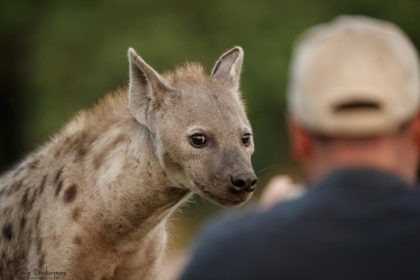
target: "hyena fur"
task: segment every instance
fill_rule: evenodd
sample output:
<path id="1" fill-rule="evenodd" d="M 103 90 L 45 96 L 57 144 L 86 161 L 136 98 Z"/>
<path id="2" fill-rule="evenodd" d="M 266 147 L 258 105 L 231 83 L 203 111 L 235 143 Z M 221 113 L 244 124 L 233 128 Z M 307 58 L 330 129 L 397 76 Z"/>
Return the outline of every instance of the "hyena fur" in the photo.
<path id="1" fill-rule="evenodd" d="M 171 72 L 160 75 L 152 68 L 132 49 L 128 51 L 130 75 L 129 87 L 118 90 L 103 97 L 93 109 L 79 112 L 55 137 L 0 178 L 0 280 L 20 279 L 36 270 L 45 273 L 59 273 L 61 279 L 155 279 L 166 240 L 165 225 L 170 214 L 194 192 L 218 204 L 229 206 L 244 204 L 251 196 L 256 182 L 250 159 L 254 149 L 251 127 L 246 115 L 239 91 L 239 81 L 244 51 L 238 46 L 221 55 L 209 77 L 198 63 L 188 63 Z"/>

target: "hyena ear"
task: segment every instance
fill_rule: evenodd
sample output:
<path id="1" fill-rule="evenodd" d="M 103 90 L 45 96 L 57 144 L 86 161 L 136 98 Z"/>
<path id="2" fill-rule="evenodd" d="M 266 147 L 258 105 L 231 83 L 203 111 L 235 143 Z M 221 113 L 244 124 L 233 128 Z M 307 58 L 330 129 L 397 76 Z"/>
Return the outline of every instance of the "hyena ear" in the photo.
<path id="1" fill-rule="evenodd" d="M 239 83 L 244 53 L 242 47 L 236 46 L 222 55 L 218 60 L 213 68 L 211 76 L 232 90 L 236 92 L 239 88 Z"/>
<path id="2" fill-rule="evenodd" d="M 164 78 L 162 77 L 138 55 L 133 48 L 129 48 L 128 53 L 130 68 L 129 97 L 129 106 L 131 114 L 135 117 L 137 121 L 147 126 L 148 126 L 148 116 L 151 110 L 158 108 L 162 105 L 166 94 L 174 90 Z"/>

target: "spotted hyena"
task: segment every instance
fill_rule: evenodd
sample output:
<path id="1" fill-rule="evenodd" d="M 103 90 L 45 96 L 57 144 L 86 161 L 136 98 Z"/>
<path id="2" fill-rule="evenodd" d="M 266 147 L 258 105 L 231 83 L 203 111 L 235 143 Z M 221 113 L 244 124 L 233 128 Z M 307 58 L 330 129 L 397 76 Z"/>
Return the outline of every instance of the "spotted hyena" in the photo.
<path id="1" fill-rule="evenodd" d="M 256 178 L 252 168 L 250 158 L 254 148 L 251 127 L 245 113 L 239 91 L 239 80 L 243 57 L 242 48 L 236 47 L 221 56 L 215 65 L 211 75 L 206 75 L 199 64 L 190 63 L 162 75 L 149 66 L 133 49 L 129 49 L 130 79 L 129 86 L 107 95 L 92 109 L 80 112 L 55 137 L 0 178 L 0 279 L 23 279 L 36 273 L 55 273 L 62 279 L 154 279 L 166 239 L 165 224 L 172 212 L 194 192 L 216 203 L 229 206 L 242 204 L 248 200 L 255 188 Z"/>

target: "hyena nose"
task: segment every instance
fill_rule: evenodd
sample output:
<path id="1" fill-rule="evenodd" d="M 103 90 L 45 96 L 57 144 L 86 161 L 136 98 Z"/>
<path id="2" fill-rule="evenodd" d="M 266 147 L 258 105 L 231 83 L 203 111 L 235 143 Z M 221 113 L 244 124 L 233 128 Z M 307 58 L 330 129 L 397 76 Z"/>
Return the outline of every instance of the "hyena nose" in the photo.
<path id="1" fill-rule="evenodd" d="M 256 185 L 257 179 L 256 175 L 252 172 L 253 173 L 244 173 L 236 175 L 231 175 L 230 178 L 231 184 L 232 184 L 229 189 L 233 192 L 239 192 L 241 191 L 252 192 L 256 189 Z"/>

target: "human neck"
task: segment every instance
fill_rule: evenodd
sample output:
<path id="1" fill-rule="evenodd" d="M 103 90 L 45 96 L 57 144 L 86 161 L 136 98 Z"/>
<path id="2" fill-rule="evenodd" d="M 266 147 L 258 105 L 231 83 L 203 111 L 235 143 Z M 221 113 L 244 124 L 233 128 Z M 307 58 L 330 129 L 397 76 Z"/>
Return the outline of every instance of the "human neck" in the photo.
<path id="1" fill-rule="evenodd" d="M 417 151 L 413 143 L 403 137 L 398 137 L 391 135 L 386 136 L 382 136 L 365 139 L 348 139 L 336 138 L 328 140 L 328 143 L 315 143 L 313 154 L 304 164 L 304 168 L 310 181 L 315 181 L 337 169 L 352 167 L 367 168 L 375 169 L 394 174 L 410 184 L 415 183 L 416 179 L 417 161 L 418 160 Z"/>

